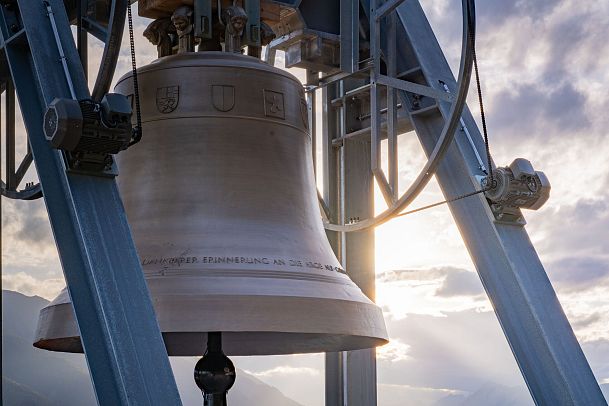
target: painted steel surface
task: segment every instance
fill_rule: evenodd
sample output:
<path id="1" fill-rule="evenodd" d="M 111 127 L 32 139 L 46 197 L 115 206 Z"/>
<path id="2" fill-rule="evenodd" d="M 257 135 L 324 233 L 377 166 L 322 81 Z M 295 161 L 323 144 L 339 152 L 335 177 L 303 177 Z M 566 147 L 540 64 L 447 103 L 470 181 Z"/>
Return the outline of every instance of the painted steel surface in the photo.
<path id="1" fill-rule="evenodd" d="M 43 115 L 46 107 L 55 97 L 70 97 L 70 92 L 59 56 L 57 38 L 61 41 L 77 98 L 87 98 L 89 94 L 63 4 L 57 0 L 40 1 L 20 0 L 7 7 L 0 7 L 0 28 L 4 51 L 19 101 L 51 225 L 70 295 L 74 303 L 74 312 L 70 308 L 70 317 L 76 315 L 82 336 L 82 340 L 98 403 L 104 405 L 181 405 L 180 399 L 133 243 L 117 187 L 114 179 L 68 173 L 60 152 L 52 149 L 43 134 Z M 46 7 L 52 7 L 56 25 L 56 38 Z"/>
<path id="2" fill-rule="evenodd" d="M 496 221 L 484 196 L 478 196 L 450 203 L 449 207 L 455 220 L 524 378 L 535 403 L 539 405 L 562 405 L 601 406 L 607 404 L 554 291 L 543 266 L 523 226 L 518 224 L 503 224 Z M 445 197 L 457 196 L 474 190 L 477 186 L 475 176 L 484 175 L 472 147 L 472 142 L 479 156 L 485 150 L 483 139 L 469 110 L 465 109 L 462 116 L 464 124 L 469 130 L 469 140 L 465 133 L 457 134 L 443 161 L 438 167 L 436 175 Z M 404 44 L 408 44 L 428 83 L 445 83 L 452 89 L 455 85 L 453 75 L 419 3 L 406 1 L 395 10 L 403 27 Z M 432 114 L 412 116 L 417 135 L 427 155 L 432 151 L 449 112 L 447 104 L 439 103 L 438 110 Z M 403 102 L 407 102 L 405 95 L 401 93 Z"/>
<path id="3" fill-rule="evenodd" d="M 251 57 L 226 53 L 204 52 L 164 57 L 139 70 L 144 137 L 141 143 L 122 154 L 119 159 L 120 178 L 119 185 L 169 355 L 195 355 L 204 352 L 207 331 L 222 331 L 224 351 L 230 355 L 258 355 L 350 350 L 377 346 L 388 341 L 382 313 L 349 278 L 332 252 L 320 219 L 311 156 L 311 140 L 308 131 L 308 113 L 301 84 L 291 75 Z M 63 351 L 79 351 L 78 334 L 70 317 L 71 309 L 67 295 L 63 293 L 41 312 L 36 346 Z M 131 75 L 127 75 L 118 82 L 117 91 L 127 95 L 132 93 Z"/>

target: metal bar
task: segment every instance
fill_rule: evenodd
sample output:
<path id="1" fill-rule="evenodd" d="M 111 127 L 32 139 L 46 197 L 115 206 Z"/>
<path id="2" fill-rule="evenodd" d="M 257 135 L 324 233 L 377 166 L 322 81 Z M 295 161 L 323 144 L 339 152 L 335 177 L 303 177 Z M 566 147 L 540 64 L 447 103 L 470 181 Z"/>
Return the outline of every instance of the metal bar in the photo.
<path id="1" fill-rule="evenodd" d="M 370 135 L 371 133 L 371 155 L 370 162 L 372 172 L 378 184 L 386 203 L 390 206 L 394 203 L 394 195 L 382 169 L 381 164 L 381 124 L 380 101 L 378 86 L 374 80 L 374 75 L 371 73 L 370 103 L 371 119 Z"/>
<path id="2" fill-rule="evenodd" d="M 371 12 L 370 15 L 374 17 L 373 20 L 379 22 L 384 17 L 393 11 L 406 0 L 389 0 L 381 5 L 377 8 L 376 12 Z M 370 10 L 373 11 L 375 10 Z"/>
<path id="3" fill-rule="evenodd" d="M 398 161 L 397 116 L 397 93 L 395 89 L 387 87 L 387 122 L 388 158 L 388 182 L 392 192 L 393 201 L 398 198 Z M 397 66 L 396 27 L 396 15 L 393 13 L 387 17 L 387 72 L 389 77 L 395 77 L 397 73 Z"/>
<path id="4" fill-rule="evenodd" d="M 479 169 L 483 171 L 486 175 L 488 173 L 487 169 L 474 143 L 469 131 L 466 126 L 464 121 L 462 117 L 460 119 L 461 129 L 465 134 L 475 155 L 477 161 L 479 165 Z M 450 94 L 450 90 L 445 82 L 441 82 L 445 91 Z"/>
<path id="5" fill-rule="evenodd" d="M 344 209 L 343 218 L 346 223 L 349 219 L 368 218 L 374 216 L 374 177 L 371 171 L 371 145 L 367 139 L 346 141 L 343 148 L 344 154 L 344 193 L 343 197 Z M 345 392 L 346 406 L 375 406 L 377 402 L 376 369 L 375 348 L 363 350 L 343 352 L 343 375 L 345 386 Z M 374 301 L 375 291 L 375 257 L 374 253 L 375 239 L 375 232 L 373 228 L 362 231 L 344 234 L 343 263 L 350 277 L 362 290 L 369 297 Z"/>
<path id="6" fill-rule="evenodd" d="M 211 0 L 194 0 L 195 32 L 195 37 L 210 39 L 212 38 L 212 4 Z"/>
<path id="7" fill-rule="evenodd" d="M 444 101 L 451 102 L 455 99 L 453 95 L 427 86 L 383 75 L 378 75 L 377 79 L 378 83 L 386 86 L 416 94 Z"/>
<path id="8" fill-rule="evenodd" d="M 342 102 L 343 98 L 348 98 L 362 93 L 369 92 L 370 87 L 371 85 L 370 83 L 366 83 L 366 84 L 350 90 L 345 93 L 344 97 L 339 98 L 332 100 L 332 104 L 334 105 L 338 102 Z"/>
<path id="9" fill-rule="evenodd" d="M 373 67 L 367 64 L 357 71 L 350 73 L 338 73 L 325 76 L 320 79 L 320 84 L 315 88 L 310 89 L 315 90 L 335 83 L 345 79 L 350 78 L 362 76 L 368 76 L 367 72 Z M 359 63 L 362 65 L 362 62 Z"/>
<path id="10" fill-rule="evenodd" d="M 260 46 L 260 0 L 244 0 L 244 4 L 246 13 L 248 17 L 246 28 L 245 37 L 245 44 L 249 46 Z"/>
<path id="11" fill-rule="evenodd" d="M 8 80 L 6 84 L 5 97 L 5 126 L 6 148 L 6 184 L 7 190 L 14 190 L 17 188 L 18 184 L 15 174 L 15 149 L 16 145 L 15 140 L 15 91 L 14 86 L 11 80 Z"/>
<path id="12" fill-rule="evenodd" d="M 394 203 L 394 197 L 381 166 L 381 129 L 380 98 L 378 86 L 378 77 L 380 76 L 381 56 L 381 44 L 380 23 L 377 21 L 373 21 L 370 26 L 370 54 L 373 61 L 370 73 L 370 99 L 371 129 L 371 154 L 370 161 L 372 173 L 376 179 L 383 196 L 387 204 L 390 206 Z M 373 14 L 379 0 L 370 0 L 370 13 Z"/>
<path id="13" fill-rule="evenodd" d="M 328 206 L 330 213 L 330 218 L 334 221 L 338 221 L 339 203 L 339 185 L 338 152 L 332 145 L 333 139 L 338 133 L 337 111 L 331 107 L 331 100 L 337 96 L 337 83 L 322 88 L 322 133 L 323 197 Z M 344 406 L 342 366 L 342 353 L 334 352 L 325 354 L 325 406 Z M 338 232 L 326 231 L 326 234 L 335 253 L 340 261 L 340 236 Z"/>
<path id="14" fill-rule="evenodd" d="M 371 114 L 368 113 L 358 116 L 359 121 L 360 120 L 364 120 L 371 117 Z M 382 115 L 387 113 L 389 109 L 386 107 L 381 109 L 380 108 L 379 113 Z M 397 110 L 402 108 L 402 104 L 400 103 L 396 103 L 395 108 L 394 107 L 397 115 Z M 381 120 L 381 124 L 385 123 L 384 122 L 382 118 Z M 398 98 L 397 97 L 393 99 L 395 100 Z"/>
<path id="15" fill-rule="evenodd" d="M 28 146 L 28 150 L 26 154 L 15 173 L 15 188 L 18 184 L 19 185 L 33 161 L 33 156 Z M 29 141 L 28 144 L 29 146 Z"/>
<path id="16" fill-rule="evenodd" d="M 496 223 L 484 197 L 480 196 L 454 202 L 449 206 L 516 359 L 534 400 L 539 405 L 607 405 L 535 250 L 523 226 Z M 454 87 L 455 81 L 430 26 L 418 2 L 411 1 L 401 5 L 397 11 L 408 39 L 427 79 L 431 81 L 441 80 Z M 477 186 L 473 177 L 482 173 L 472 155 L 471 146 L 466 138 L 458 137 L 448 150 L 436 173 L 444 195 L 448 197 L 472 191 Z M 417 133 L 426 152 L 430 153 L 436 142 L 448 113 L 449 106 L 440 103 L 441 114 L 412 117 Z M 483 140 L 469 111 L 465 110 L 462 118 L 478 151 L 484 151 Z"/>
<path id="17" fill-rule="evenodd" d="M 264 59 L 265 62 L 270 65 L 273 66 L 275 65 L 276 53 L 277 50 L 269 44 L 270 45 L 266 47 L 266 51 Z"/>
<path id="18" fill-rule="evenodd" d="M 83 29 L 82 21 L 83 15 L 83 11 L 87 9 L 88 0 L 77 0 L 77 26 L 76 30 L 77 42 L 77 47 L 83 69 L 84 74 L 86 79 L 88 78 L 88 44 L 87 31 Z"/>
<path id="19" fill-rule="evenodd" d="M 340 0 L 340 67 L 343 72 L 353 73 L 359 69 L 359 1 L 349 0 Z"/>
<path id="20" fill-rule="evenodd" d="M 484 163 L 479 152 L 474 143 L 469 131 L 466 126 L 464 121 L 462 117 L 460 120 L 461 124 L 461 129 L 465 134 L 471 147 L 471 148 L 475 155 L 476 159 L 478 163 L 478 168 L 484 172 L 485 174 L 489 174 L 485 164 Z"/>
<path id="21" fill-rule="evenodd" d="M 88 32 L 102 42 L 106 42 L 108 34 L 108 30 L 102 25 L 88 17 L 85 15 L 82 19 L 82 27 Z"/>
<path id="22" fill-rule="evenodd" d="M 68 68 L 67 63 L 62 44 L 59 38 L 59 34 L 58 32 L 53 9 L 50 3 L 46 2 L 45 4 L 47 15 L 50 21 L 52 29 L 53 37 L 55 38 L 56 46 L 58 50 L 60 59 L 63 69 L 66 81 L 68 85 L 72 99 L 77 99 L 74 89 L 73 80 L 72 82 L 71 74 Z"/>
<path id="23" fill-rule="evenodd" d="M 51 149 L 43 134 L 43 114 L 47 104 L 56 97 L 71 97 L 59 58 L 48 57 L 58 50 L 43 1 L 18 0 L 17 3 L 31 49 L 27 45 L 7 46 L 5 51 L 20 103 L 54 235 L 80 331 L 81 338 L 99 404 L 106 405 L 177 405 L 181 404 L 138 258 L 115 181 L 111 178 L 87 176 L 66 172 L 61 152 Z M 60 0 L 47 0 L 55 13 L 57 36 L 65 52 L 67 65 L 73 80 L 75 94 L 79 99 L 90 97 L 63 4 Z M 7 8 L 0 8 L 0 20 L 6 21 Z"/>

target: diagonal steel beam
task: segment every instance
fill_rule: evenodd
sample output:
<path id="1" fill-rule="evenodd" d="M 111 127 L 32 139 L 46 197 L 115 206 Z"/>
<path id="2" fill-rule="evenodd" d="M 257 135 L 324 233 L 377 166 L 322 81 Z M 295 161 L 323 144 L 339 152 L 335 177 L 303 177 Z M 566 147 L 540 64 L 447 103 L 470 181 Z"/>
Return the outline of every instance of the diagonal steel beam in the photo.
<path id="1" fill-rule="evenodd" d="M 64 51 L 75 94 L 78 98 L 88 98 L 89 94 L 62 0 L 18 0 L 12 7 L 0 7 L 0 30 L 4 49 L 19 100 L 52 228 L 78 324 L 98 403 L 104 405 L 181 405 L 180 400 L 158 325 L 115 181 L 111 178 L 80 175 L 67 172 L 60 152 L 51 149 L 43 134 L 43 114 L 47 105 L 56 97 L 71 97 L 46 7 L 50 5 L 54 13 L 58 35 Z M 21 24 L 27 36 L 12 40 Z"/>
<path id="2" fill-rule="evenodd" d="M 497 223 L 483 195 L 473 197 L 451 203 L 449 207 L 456 222 L 533 398 L 537 405 L 572 405 L 591 406 L 607 404 L 554 291 L 536 252 L 523 226 Z M 463 120 L 476 151 L 472 151 L 472 142 L 459 133 L 436 173 L 439 183 L 446 198 L 468 193 L 479 187 L 475 177 L 484 175 L 474 152 L 481 154 L 484 150 L 483 140 L 470 112 L 466 109 L 463 114 Z M 455 82 L 447 62 L 419 3 L 415 1 L 407 1 L 396 9 L 403 26 L 411 50 L 429 84 L 435 86 L 445 82 L 451 90 L 455 88 Z M 419 140 L 428 154 L 433 149 L 449 111 L 449 103 L 440 103 L 438 113 L 412 117 Z M 403 103 L 409 102 L 403 96 Z"/>

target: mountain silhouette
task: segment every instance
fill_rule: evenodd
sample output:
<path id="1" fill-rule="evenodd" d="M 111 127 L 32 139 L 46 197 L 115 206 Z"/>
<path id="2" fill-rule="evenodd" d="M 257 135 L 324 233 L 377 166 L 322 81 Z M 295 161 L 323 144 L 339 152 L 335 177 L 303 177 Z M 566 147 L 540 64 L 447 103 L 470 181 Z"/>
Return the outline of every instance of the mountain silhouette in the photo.
<path id="1" fill-rule="evenodd" d="M 78 406 L 97 405 L 84 355 L 50 352 L 32 347 L 32 340 L 40 309 L 47 305 L 48 301 L 37 296 L 29 297 L 16 292 L 2 290 L 2 309 L 3 336 L 2 363 L 3 368 L 2 385 L 3 389 L 2 404 L 6 406 Z M 300 404 L 286 397 L 277 389 L 264 383 L 255 377 L 238 369 L 236 383 L 229 393 L 228 398 L 229 405 L 233 406 L 248 405 L 253 403 L 268 406 L 301 406 Z M 195 385 L 192 372 L 196 359 L 173 357 L 171 362 L 184 406 L 202 404 L 202 397 Z"/>

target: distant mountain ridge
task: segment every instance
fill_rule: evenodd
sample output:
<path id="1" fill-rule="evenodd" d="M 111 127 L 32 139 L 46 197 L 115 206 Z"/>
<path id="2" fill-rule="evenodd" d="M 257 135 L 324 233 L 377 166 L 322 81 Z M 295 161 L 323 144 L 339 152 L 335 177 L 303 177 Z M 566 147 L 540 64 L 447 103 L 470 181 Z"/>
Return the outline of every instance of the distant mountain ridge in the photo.
<path id="1" fill-rule="evenodd" d="M 78 406 L 97 405 L 84 356 L 78 354 L 68 354 L 45 351 L 32 347 L 32 340 L 40 309 L 48 304 L 48 300 L 35 296 L 29 297 L 16 292 L 2 290 L 3 318 L 3 351 L 2 355 L 3 371 L 2 383 L 3 391 L 2 404 L 6 406 Z M 253 403 L 268 406 L 303 406 L 286 397 L 277 389 L 264 383 L 255 377 L 238 369 L 236 383 L 229 393 L 229 405 L 234 406 L 248 406 Z M 182 401 L 185 406 L 202 404 L 202 397 L 192 378 L 192 370 L 194 366 L 194 358 L 173 358 L 171 363 L 181 392 Z"/>

